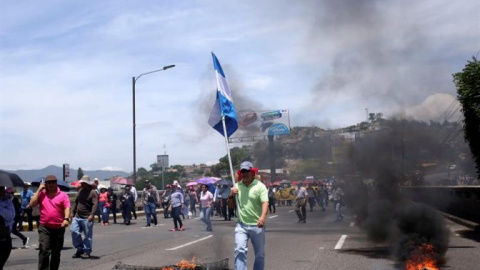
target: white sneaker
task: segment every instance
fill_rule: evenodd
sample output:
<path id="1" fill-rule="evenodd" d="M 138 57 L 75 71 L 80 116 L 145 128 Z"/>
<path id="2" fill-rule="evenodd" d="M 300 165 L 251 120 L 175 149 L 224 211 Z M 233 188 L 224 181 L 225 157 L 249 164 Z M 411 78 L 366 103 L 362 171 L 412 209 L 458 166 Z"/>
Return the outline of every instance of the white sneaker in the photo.
<path id="1" fill-rule="evenodd" d="M 25 241 L 24 239 L 23 242 L 23 246 L 24 248 L 27 244 L 28 246 L 29 238 L 30 237 L 26 237 Z"/>

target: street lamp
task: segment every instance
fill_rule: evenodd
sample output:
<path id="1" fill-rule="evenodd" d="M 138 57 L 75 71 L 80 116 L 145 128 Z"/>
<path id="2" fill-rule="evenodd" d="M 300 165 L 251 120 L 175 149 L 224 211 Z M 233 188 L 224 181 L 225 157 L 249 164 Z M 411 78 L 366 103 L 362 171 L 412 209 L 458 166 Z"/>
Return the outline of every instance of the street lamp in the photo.
<path id="1" fill-rule="evenodd" d="M 165 70 L 171 68 L 175 67 L 175 65 L 167 65 L 169 66 L 165 66 L 161 69 L 143 73 L 136 77 L 132 77 L 132 91 L 133 111 L 133 182 L 136 183 L 136 118 L 135 113 L 136 109 L 135 104 L 135 86 L 137 81 L 141 76 Z"/>

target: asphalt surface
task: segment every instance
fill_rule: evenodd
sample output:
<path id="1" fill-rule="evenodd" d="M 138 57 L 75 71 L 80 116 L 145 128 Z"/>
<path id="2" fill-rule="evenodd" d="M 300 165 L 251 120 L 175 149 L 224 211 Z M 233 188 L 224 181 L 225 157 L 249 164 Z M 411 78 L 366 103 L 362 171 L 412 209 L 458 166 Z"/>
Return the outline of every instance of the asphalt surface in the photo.
<path id="1" fill-rule="evenodd" d="M 112 224 L 104 227 L 95 222 L 94 231 L 92 259 L 73 259 L 74 250 L 69 230 L 66 231 L 64 248 L 62 252 L 61 269 L 114 269 L 116 264 L 120 263 L 137 266 L 158 267 L 175 264 L 181 260 L 194 258 L 199 262 L 214 262 L 229 258 L 229 266 L 233 270 L 234 231 L 235 221 L 225 221 L 218 217 L 212 217 L 213 232 L 205 232 L 205 225 L 197 218 L 184 221 L 185 232 L 169 232 L 173 225 L 172 218 L 164 219 L 163 214 L 158 214 L 159 227 L 142 228 L 145 224 L 145 217 L 140 215 L 129 227 L 122 224 Z M 325 213 L 316 208 L 311 212 L 307 212 L 307 224 L 299 224 L 292 207 L 277 207 L 277 213 L 268 215 L 266 241 L 266 269 L 373 269 L 378 270 L 403 268 L 402 264 L 389 255 L 386 245 L 370 243 L 366 238 L 365 233 L 353 222 L 353 218 L 345 208 L 345 219 L 341 222 L 336 222 L 331 204 Z M 439 269 L 477 269 L 480 264 L 480 240 L 477 234 L 462 225 L 447 221 L 452 234 L 446 258 L 446 264 Z M 19 249 L 13 249 L 4 269 L 36 269 L 38 258 L 38 235 L 35 231 L 23 233 L 30 238 L 27 248 L 19 248 L 22 241 L 13 235 L 13 246 Z M 248 263 L 249 269 L 253 269 L 253 248 L 249 245 Z"/>

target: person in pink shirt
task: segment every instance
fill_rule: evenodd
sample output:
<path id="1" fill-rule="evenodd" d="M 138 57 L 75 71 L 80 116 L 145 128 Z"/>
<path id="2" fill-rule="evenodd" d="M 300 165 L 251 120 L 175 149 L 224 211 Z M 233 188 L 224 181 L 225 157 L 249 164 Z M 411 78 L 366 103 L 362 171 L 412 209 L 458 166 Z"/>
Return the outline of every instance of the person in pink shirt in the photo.
<path id="1" fill-rule="evenodd" d="M 210 219 L 210 214 L 212 209 L 213 199 L 213 194 L 209 191 L 208 190 L 206 185 L 202 185 L 202 190 L 200 194 L 201 210 L 200 214 L 200 218 L 207 226 L 206 231 L 212 231 L 212 227 Z"/>
<path id="2" fill-rule="evenodd" d="M 54 270 L 59 269 L 60 261 L 60 254 L 63 247 L 65 230 L 69 226 L 70 218 L 70 201 L 68 195 L 60 190 L 57 185 L 57 178 L 53 175 L 47 175 L 44 182 L 40 183 L 38 190 L 36 191 L 31 200 L 28 207 L 30 208 L 38 205 L 40 213 L 40 224 L 38 228 L 39 240 L 39 256 L 38 269 L 47 269 Z"/>

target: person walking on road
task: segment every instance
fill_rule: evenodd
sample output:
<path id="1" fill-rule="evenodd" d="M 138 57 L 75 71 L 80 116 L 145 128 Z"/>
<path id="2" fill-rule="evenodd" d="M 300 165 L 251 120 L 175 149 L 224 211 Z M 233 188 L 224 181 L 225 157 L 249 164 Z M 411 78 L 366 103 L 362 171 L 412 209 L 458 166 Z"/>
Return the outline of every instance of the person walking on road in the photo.
<path id="1" fill-rule="evenodd" d="M 344 193 L 342 189 L 337 185 L 339 184 L 334 184 L 333 187 L 332 196 L 332 200 L 333 200 L 336 217 L 336 222 L 344 220 L 343 219 L 343 217 L 341 209 L 342 208 Z"/>
<path id="2" fill-rule="evenodd" d="M 182 221 L 180 217 L 184 203 L 184 198 L 182 190 L 178 185 L 177 183 L 173 183 L 172 187 L 173 191 L 172 195 L 171 196 L 172 212 L 172 216 L 174 225 L 174 228 L 170 231 L 182 231 L 184 230 Z"/>
<path id="3" fill-rule="evenodd" d="M 99 185 L 100 186 L 98 178 L 95 178 L 92 184 L 91 184 L 93 189 L 94 189 L 98 197 L 100 193 Z M 100 204 L 99 202 L 98 205 L 96 212 L 94 213 L 94 217 L 97 216 L 98 216 L 98 223 L 101 223 L 102 221 L 101 216 L 102 216 Z"/>
<path id="4" fill-rule="evenodd" d="M 38 228 L 39 242 L 39 254 L 38 269 L 51 270 L 59 269 L 61 252 L 63 248 L 65 231 L 70 223 L 71 207 L 68 195 L 60 190 L 57 185 L 57 178 L 53 175 L 49 175 L 45 177 L 45 182 L 40 184 L 38 189 L 33 196 L 29 204 L 29 208 L 39 205 L 38 206 L 40 213 L 40 223 Z"/>
<path id="5" fill-rule="evenodd" d="M 14 188 L 9 186 L 6 190 L 6 194 L 10 199 L 12 202 L 14 206 L 15 212 L 14 222 L 11 228 L 11 233 L 15 235 L 21 239 L 22 241 L 23 247 L 25 248 L 28 243 L 29 239 L 29 237 L 27 237 L 21 233 L 18 229 L 18 224 L 22 217 L 21 214 L 21 205 L 18 199 L 14 194 Z"/>
<path id="6" fill-rule="evenodd" d="M 276 210 L 276 208 L 275 203 L 276 205 L 276 199 L 274 190 L 272 186 L 271 185 L 268 189 L 268 194 L 269 202 L 268 206 L 269 212 L 275 214 Z"/>
<path id="7" fill-rule="evenodd" d="M 311 185 L 307 185 L 307 188 L 306 188 L 308 196 L 308 201 L 310 209 L 310 212 L 312 212 L 316 202 L 316 192 L 312 186 Z"/>
<path id="8" fill-rule="evenodd" d="M 10 255 L 12 247 L 11 228 L 14 222 L 15 210 L 12 201 L 7 197 L 6 190 L 6 186 L 0 186 L 0 223 L 1 221 L 0 228 L 0 269 L 3 269 L 3 267 Z"/>
<path id="9" fill-rule="evenodd" d="M 29 184 L 25 183 L 23 187 L 23 191 L 20 194 L 21 200 L 21 204 L 22 214 L 21 212 L 22 218 L 20 219 L 19 226 L 19 231 L 23 231 L 23 218 L 26 214 L 27 217 L 28 229 L 28 231 L 32 231 L 33 229 L 33 225 L 32 208 L 28 208 L 27 206 L 28 206 L 30 201 L 33 196 L 33 191 L 28 188 Z"/>
<path id="10" fill-rule="evenodd" d="M 326 185 L 327 184 L 322 184 L 321 189 L 319 191 L 321 195 L 322 209 L 322 211 L 325 211 L 326 207 L 328 206 L 328 202 L 329 198 L 328 189 Z"/>
<path id="11" fill-rule="evenodd" d="M 228 219 L 228 207 L 227 203 L 231 192 L 231 188 L 230 185 L 221 185 L 220 188 L 220 205 L 221 213 L 224 218 L 225 221 L 229 220 Z"/>
<path id="12" fill-rule="evenodd" d="M 117 196 L 114 192 L 112 187 L 109 187 L 107 191 L 108 193 L 110 205 L 109 210 L 113 217 L 114 224 L 117 224 L 116 216 L 117 212 Z"/>
<path id="13" fill-rule="evenodd" d="M 164 211 L 164 218 L 168 218 L 170 213 L 169 214 L 168 208 L 169 210 L 171 195 L 172 191 L 171 186 L 170 184 L 167 184 L 166 187 L 161 196 L 161 205 Z"/>
<path id="14" fill-rule="evenodd" d="M 0 269 L 2 269 L 9 257 L 12 249 L 12 241 L 8 227 L 5 222 L 5 220 L 1 212 L 0 214 Z"/>
<path id="15" fill-rule="evenodd" d="M 152 218 L 153 218 L 153 222 L 155 226 L 158 224 L 157 219 L 156 208 L 160 201 L 160 198 L 156 187 L 151 184 L 149 180 L 145 180 L 146 187 L 143 190 L 142 198 L 143 200 L 144 209 L 147 221 L 147 223 L 145 227 L 150 227 L 151 225 Z"/>
<path id="16" fill-rule="evenodd" d="M 198 204 L 199 200 L 197 194 L 197 193 L 194 188 L 195 187 L 190 187 L 188 192 L 190 196 L 190 205 L 189 207 L 190 211 L 195 218 L 196 216 L 196 205 Z"/>
<path id="17" fill-rule="evenodd" d="M 303 187 L 301 183 L 298 184 L 298 189 L 296 199 L 295 211 L 299 219 L 298 223 L 306 223 L 306 206 L 308 195 L 307 190 Z"/>
<path id="18" fill-rule="evenodd" d="M 201 185 L 200 198 L 200 218 L 207 226 L 206 231 L 212 231 L 212 227 L 210 217 L 211 217 L 210 213 L 212 210 L 213 198 L 213 194 L 208 190 L 207 185 Z"/>
<path id="19" fill-rule="evenodd" d="M 109 225 L 109 197 L 107 192 L 107 188 L 103 185 L 99 185 L 100 192 L 98 195 L 98 206 L 100 209 L 102 220 L 102 225 L 105 226 Z"/>
<path id="20" fill-rule="evenodd" d="M 91 258 L 91 255 L 93 243 L 93 237 L 94 215 L 96 214 L 98 206 L 98 198 L 96 190 L 92 186 L 89 175 L 84 175 L 79 182 L 81 184 L 81 188 L 76 197 L 72 211 L 73 220 L 71 226 L 72 243 L 76 249 L 76 253 L 71 258 L 78 258 L 87 259 Z"/>
<path id="21" fill-rule="evenodd" d="M 255 254 L 254 270 L 263 270 L 265 265 L 265 227 L 266 217 L 268 210 L 268 192 L 266 186 L 258 180 L 254 179 L 255 175 L 252 163 L 248 161 L 244 161 L 240 166 L 240 170 L 242 178 L 241 182 L 237 182 L 230 192 L 237 196 L 237 212 L 238 221 L 235 230 L 235 241 L 234 264 L 236 270 L 242 270 L 247 269 L 247 262 L 248 240 L 251 239 Z"/>
<path id="22" fill-rule="evenodd" d="M 122 210 L 122 216 L 124 220 L 124 224 L 126 225 L 130 225 L 131 221 L 132 214 L 132 210 L 131 210 L 135 203 L 133 194 L 131 192 L 131 186 L 126 186 L 124 192 L 120 197 L 121 206 Z"/>
<path id="23" fill-rule="evenodd" d="M 128 185 L 130 188 L 130 193 L 133 195 L 134 203 L 131 209 L 133 217 L 136 221 L 137 218 L 136 209 L 136 203 L 138 196 L 137 190 L 136 189 L 134 185 Z"/>

